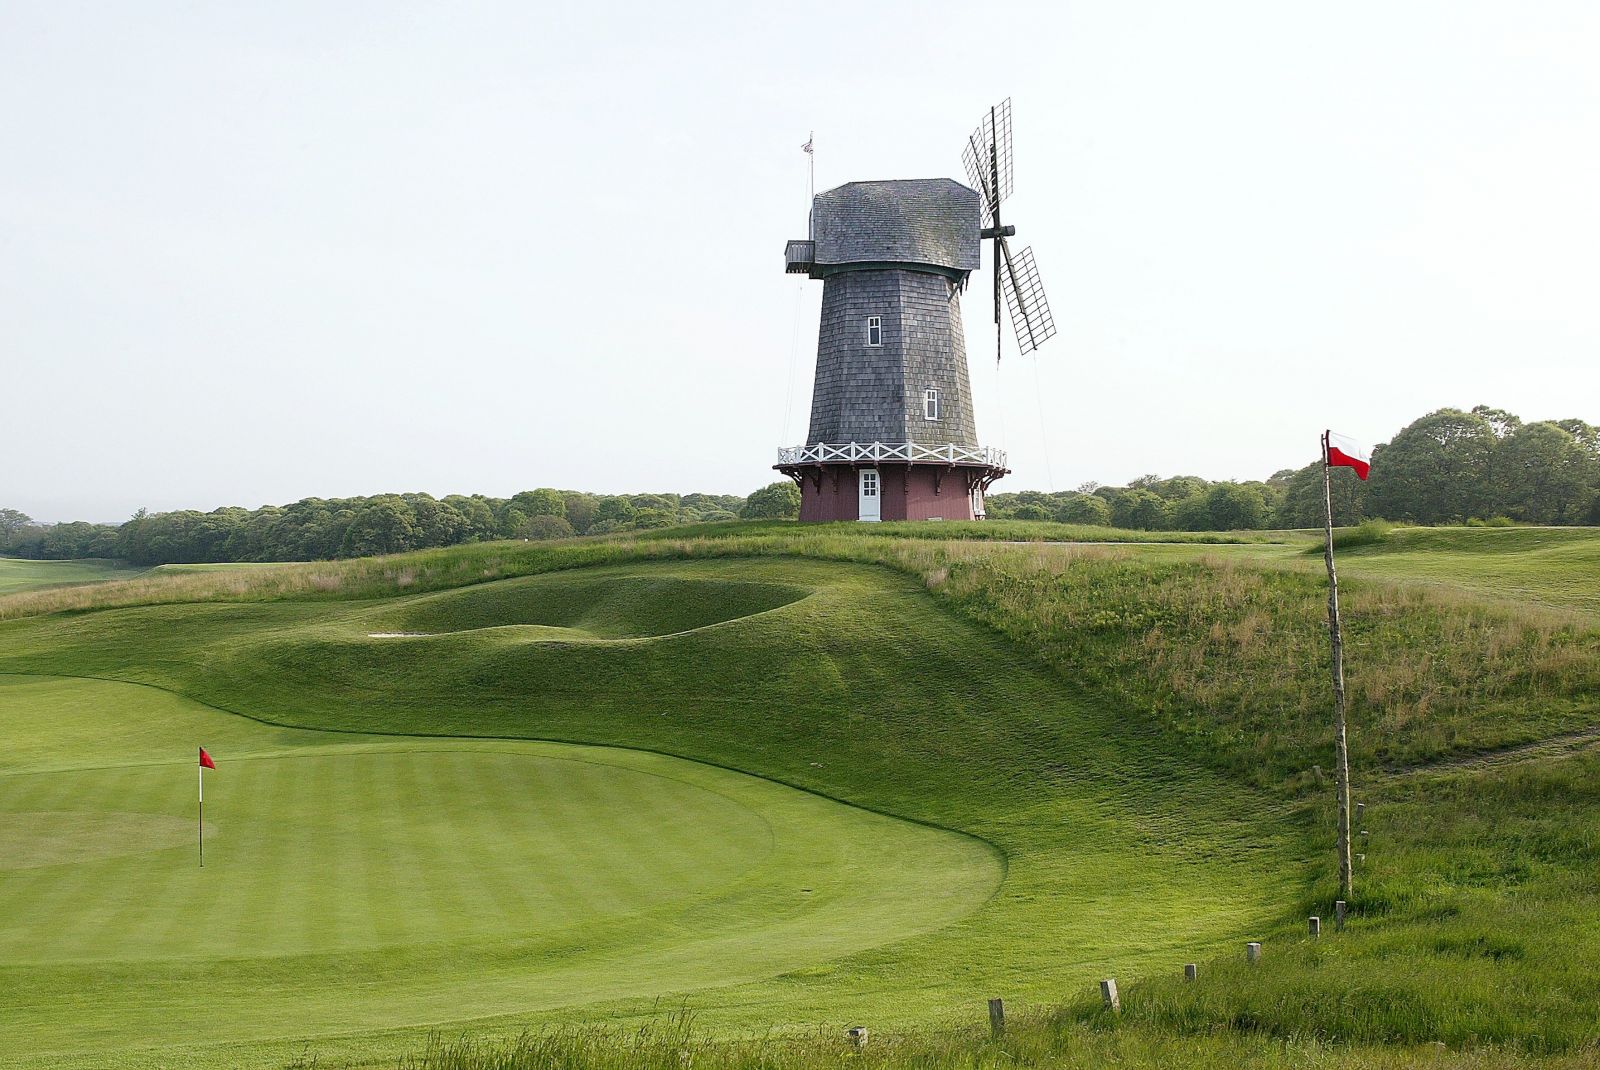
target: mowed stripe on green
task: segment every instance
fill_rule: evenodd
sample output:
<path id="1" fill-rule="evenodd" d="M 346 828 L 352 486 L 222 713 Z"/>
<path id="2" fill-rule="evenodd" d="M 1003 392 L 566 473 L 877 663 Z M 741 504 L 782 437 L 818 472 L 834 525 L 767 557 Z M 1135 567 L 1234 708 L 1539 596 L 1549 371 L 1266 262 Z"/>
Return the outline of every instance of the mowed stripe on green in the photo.
<path id="1" fill-rule="evenodd" d="M 885 818 L 741 774 L 634 751 L 523 742 L 380 739 L 268 728 L 149 687 L 88 680 L 0 675 L 0 857 L 17 857 L 41 829 L 94 841 L 107 821 L 142 843 L 65 863 L 0 869 L 0 1042 L 43 1063 L 181 1040 L 191 1030 L 225 1042 L 279 1036 L 290 1020 L 297 1035 L 398 1026 L 467 1014 L 502 1014 L 606 996 L 639 996 L 761 977 L 945 924 L 982 904 L 1001 878 L 992 850 L 972 839 Z M 206 865 L 200 869 L 192 835 L 174 843 L 173 825 L 195 817 L 195 744 L 211 747 L 220 767 L 207 775 Z M 88 746 L 73 719 L 136 726 Z M 864 872 L 838 844 L 880 844 L 883 864 Z M 71 748 L 42 745 L 56 722 Z M 46 824 L 27 825 L 20 815 L 47 815 Z"/>

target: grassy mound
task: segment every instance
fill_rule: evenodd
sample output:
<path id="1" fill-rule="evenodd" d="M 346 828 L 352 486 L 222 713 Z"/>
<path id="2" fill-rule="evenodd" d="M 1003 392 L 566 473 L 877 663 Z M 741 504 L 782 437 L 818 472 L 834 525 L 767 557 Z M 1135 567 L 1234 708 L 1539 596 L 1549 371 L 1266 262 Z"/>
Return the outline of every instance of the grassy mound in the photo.
<path id="1" fill-rule="evenodd" d="M 442 592 L 430 597 L 410 600 L 375 619 L 398 631 L 442 633 L 515 625 L 530 625 L 564 629 L 601 638 L 629 638 L 661 636 L 734 620 L 792 603 L 809 593 L 806 588 L 777 583 L 727 581 L 709 577 L 690 580 L 670 577 L 651 579 L 587 571 L 580 573 L 559 573 Z"/>

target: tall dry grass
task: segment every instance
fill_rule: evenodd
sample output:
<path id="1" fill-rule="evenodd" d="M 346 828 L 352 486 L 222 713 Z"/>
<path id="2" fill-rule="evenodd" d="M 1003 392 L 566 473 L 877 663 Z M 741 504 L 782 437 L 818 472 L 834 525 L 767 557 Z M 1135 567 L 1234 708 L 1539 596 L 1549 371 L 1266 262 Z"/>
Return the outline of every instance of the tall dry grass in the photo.
<path id="1" fill-rule="evenodd" d="M 1277 1070 L 1283 1068 L 1386 1070 L 1421 1066 L 1451 1070 L 1516 1070 L 1534 1066 L 1555 1070 L 1590 1070 L 1600 1066 L 1600 1056 L 1591 1051 L 1543 1058 L 1512 1049 L 1485 1047 L 1457 1051 L 1431 1042 L 1386 1047 L 1340 1044 L 1308 1037 L 1288 1039 L 1240 1032 L 1173 1033 L 1110 1022 L 1092 1028 L 1048 1012 L 1018 1015 L 1013 1010 L 1003 1035 L 996 1037 L 981 1027 L 935 1029 L 908 1035 L 868 1033 L 867 1043 L 857 1050 L 841 1032 L 791 1034 L 744 1040 L 715 1039 L 697 1030 L 688 1015 L 674 1015 L 630 1028 L 597 1026 L 548 1030 L 509 1038 L 447 1040 L 436 1036 L 420 1054 L 400 1060 L 399 1070 L 830 1070 L 1068 1070 L 1187 1068 L 1195 1070 Z"/>

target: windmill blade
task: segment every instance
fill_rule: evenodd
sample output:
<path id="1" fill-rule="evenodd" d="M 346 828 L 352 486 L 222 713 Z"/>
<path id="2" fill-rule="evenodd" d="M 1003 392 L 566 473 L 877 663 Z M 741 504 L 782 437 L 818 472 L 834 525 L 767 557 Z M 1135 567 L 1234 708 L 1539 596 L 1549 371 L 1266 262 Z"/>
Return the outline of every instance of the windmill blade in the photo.
<path id="1" fill-rule="evenodd" d="M 1013 324 L 1020 352 L 1024 354 L 1034 351 L 1057 332 L 1030 246 L 1013 255 L 1002 237 L 998 242 L 1000 254 L 996 268 L 1001 274 L 1003 291 Z"/>
<path id="2" fill-rule="evenodd" d="M 983 194 L 983 223 L 985 227 L 992 225 L 998 205 L 1011 195 L 1013 187 L 1013 154 L 1010 97 L 984 116 L 962 153 L 963 164 L 973 187 Z"/>

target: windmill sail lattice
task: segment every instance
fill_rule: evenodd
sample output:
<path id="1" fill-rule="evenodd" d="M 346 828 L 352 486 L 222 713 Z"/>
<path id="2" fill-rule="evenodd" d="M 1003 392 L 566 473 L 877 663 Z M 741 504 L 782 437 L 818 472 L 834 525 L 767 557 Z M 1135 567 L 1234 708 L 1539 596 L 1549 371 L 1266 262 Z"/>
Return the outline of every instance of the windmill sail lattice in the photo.
<path id="1" fill-rule="evenodd" d="M 1034 351 L 1044 342 L 1056 334 L 1056 329 L 1031 248 L 1024 248 L 1020 253 L 1010 254 L 1002 238 L 1001 244 L 1005 269 L 1002 276 L 1003 291 L 1013 324 L 1020 352 L 1024 354 Z"/>
<path id="2" fill-rule="evenodd" d="M 994 320 L 996 327 L 996 361 L 1000 359 L 1002 347 L 1002 302 L 1008 307 L 1020 353 L 1031 353 L 1057 332 L 1030 248 L 1013 255 L 1006 240 L 1017 232 L 1014 226 L 1002 225 L 1000 206 L 1012 193 L 1015 181 L 1010 98 L 989 110 L 962 150 L 965 169 L 982 202 L 982 227 L 979 237 L 992 241 L 994 280 Z"/>
<path id="3" fill-rule="evenodd" d="M 1010 98 L 1008 98 L 985 116 L 970 138 L 962 154 L 964 167 L 972 184 L 983 196 L 983 226 L 992 226 L 998 213 L 998 205 L 1012 195 L 1014 175 Z"/>

